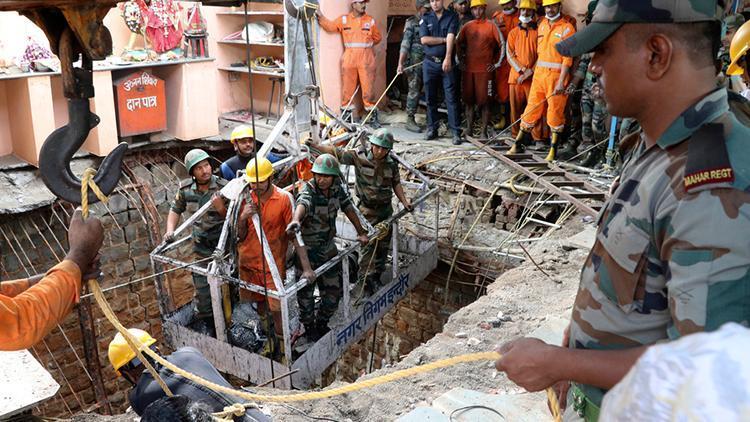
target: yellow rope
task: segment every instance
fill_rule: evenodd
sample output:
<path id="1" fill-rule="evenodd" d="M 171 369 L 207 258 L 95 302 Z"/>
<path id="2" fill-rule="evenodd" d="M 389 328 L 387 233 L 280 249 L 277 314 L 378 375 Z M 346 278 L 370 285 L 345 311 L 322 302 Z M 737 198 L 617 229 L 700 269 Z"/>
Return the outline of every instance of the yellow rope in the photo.
<path id="1" fill-rule="evenodd" d="M 82 216 L 85 220 L 89 215 L 88 192 L 89 187 L 101 202 L 105 203 L 108 201 L 108 197 L 104 194 L 93 180 L 96 173 L 96 170 L 92 168 L 87 168 L 84 172 L 82 177 L 81 192 L 81 200 Z"/>
<path id="2" fill-rule="evenodd" d="M 102 192 L 93 179 L 97 171 L 92 168 L 87 168 L 84 172 L 82 177 L 81 192 L 81 198 L 82 218 L 87 219 L 89 214 L 88 193 L 89 188 L 93 191 L 99 200 L 105 203 L 108 201 L 108 197 Z M 144 357 L 140 350 L 141 343 L 125 329 L 120 325 L 123 329 L 119 330 L 130 347 L 154 378 L 168 397 L 173 395 L 170 389 L 152 366 Z M 97 281 L 93 279 L 88 281 L 89 288 L 93 292 L 98 292 L 103 300 L 104 298 L 101 289 Z M 106 309 L 115 317 L 106 300 L 101 301 L 97 300 L 99 305 L 106 314 Z"/>

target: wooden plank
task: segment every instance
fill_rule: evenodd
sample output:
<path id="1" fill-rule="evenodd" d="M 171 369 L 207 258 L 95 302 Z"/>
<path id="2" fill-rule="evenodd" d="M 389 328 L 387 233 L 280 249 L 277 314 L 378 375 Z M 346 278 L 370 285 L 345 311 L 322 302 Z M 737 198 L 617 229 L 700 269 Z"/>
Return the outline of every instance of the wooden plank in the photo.
<path id="1" fill-rule="evenodd" d="M 480 142 L 469 139 L 469 142 L 486 151 L 492 156 L 518 171 L 533 179 L 540 185 L 564 199 L 568 200 L 572 204 L 579 210 L 584 213 L 593 217 L 597 216 L 598 212 L 590 206 L 569 193 L 562 190 L 544 178 L 502 154 L 496 151 L 486 148 Z"/>

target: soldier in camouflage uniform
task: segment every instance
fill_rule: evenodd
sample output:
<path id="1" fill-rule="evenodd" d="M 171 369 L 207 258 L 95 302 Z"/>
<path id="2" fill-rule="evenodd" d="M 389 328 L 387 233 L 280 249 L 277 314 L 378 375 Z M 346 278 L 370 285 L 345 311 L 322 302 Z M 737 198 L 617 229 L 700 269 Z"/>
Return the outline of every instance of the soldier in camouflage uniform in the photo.
<path id="1" fill-rule="evenodd" d="M 355 184 L 358 201 L 358 206 L 364 217 L 374 226 L 392 216 L 393 210 L 391 202 L 394 193 L 405 208 L 411 211 L 413 206 L 406 197 L 401 184 L 398 164 L 389 156 L 394 140 L 393 135 L 386 129 L 379 129 L 370 138 L 370 150 L 364 148 L 347 150 L 317 144 L 312 146 L 324 153 L 334 154 L 342 164 L 354 166 L 356 180 Z M 391 236 L 391 231 L 389 226 L 387 236 L 368 244 L 362 251 L 360 256 L 359 265 L 361 277 L 360 282 L 365 294 L 371 294 L 377 291 L 381 286 L 380 277 L 385 271 Z"/>
<path id="2" fill-rule="evenodd" d="M 601 95 L 601 88 L 594 73 L 589 69 L 593 53 L 587 53 L 581 57 L 579 64 L 567 89 L 570 97 L 583 81 L 580 103 L 581 108 L 581 136 L 584 151 L 607 138 L 606 123 L 610 116 L 606 108 L 606 103 Z M 587 167 L 595 167 L 602 159 L 607 146 L 604 144 L 588 151 L 580 161 L 580 165 Z M 572 138 L 559 154 L 559 159 L 566 160 L 578 155 L 578 139 Z M 599 0 L 590 1 L 586 18 L 586 25 L 590 24 L 594 12 Z"/>
<path id="3" fill-rule="evenodd" d="M 581 98 L 582 130 L 581 129 L 582 143 L 583 147 L 587 149 L 605 140 L 608 136 L 606 124 L 610 117 L 606 107 L 606 103 L 601 94 L 601 87 L 596 79 L 596 77 L 589 69 L 593 54 L 589 53 L 584 55 L 581 59 L 577 72 L 581 72 L 585 75 L 583 81 L 583 88 Z M 606 144 L 601 144 L 594 148 L 584 155 L 580 163 L 583 167 L 594 167 L 603 159 L 606 148 Z"/>
<path id="4" fill-rule="evenodd" d="M 170 243 L 174 241 L 174 232 L 179 222 L 181 214 L 186 211 L 191 215 L 198 211 L 205 204 L 210 201 L 215 205 L 205 214 L 194 223 L 192 234 L 193 250 L 198 260 L 211 256 L 218 245 L 226 210 L 224 201 L 218 193 L 228 182 L 212 174 L 212 168 L 209 160 L 209 156 L 204 150 L 194 149 L 185 154 L 185 166 L 192 179 L 187 179 L 182 182 L 172 204 L 167 220 L 167 226 L 163 241 Z M 194 302 L 194 326 L 197 330 L 209 333 L 213 333 L 212 307 L 209 287 L 206 276 L 193 273 L 193 282 L 195 291 Z"/>
<path id="5" fill-rule="evenodd" d="M 292 236 L 300 230 L 306 247 L 312 268 L 318 268 L 337 255 L 338 251 L 334 240 L 336 233 L 336 219 L 338 210 L 342 210 L 354 226 L 358 234 L 358 240 L 365 246 L 368 242 L 368 237 L 355 211 L 349 195 L 341 183 L 338 162 L 334 157 L 328 154 L 323 154 L 316 159 L 312 169 L 314 177 L 311 181 L 306 182 L 297 199 L 297 204 L 292 222 L 288 225 L 287 232 Z M 307 339 L 314 342 L 328 331 L 328 322 L 337 309 L 342 294 L 341 265 L 337 265 L 315 279 L 315 283 L 309 284 L 297 293 L 301 321 L 304 325 Z M 314 293 L 316 283 L 320 292 L 321 300 L 316 319 Z"/>
<path id="6" fill-rule="evenodd" d="M 591 25 L 556 47 L 565 56 L 575 56 L 595 50 L 592 66 L 602 82 L 609 110 L 612 114 L 635 118 L 643 126 L 630 159 L 623 166 L 621 178 L 600 214 L 595 243 L 583 267 L 565 347 L 552 346 L 535 339 L 521 339 L 502 345 L 496 367 L 525 389 L 535 392 L 561 382 L 560 387 L 570 386 L 564 420 L 597 420 L 602 394 L 620 381 L 649 346 L 697 332 L 717 330 L 724 322 L 750 323 L 750 249 L 743 235 L 750 226 L 750 151 L 747 147 L 750 131 L 730 113 L 725 89 L 716 87 L 713 46 L 720 38 L 720 10 L 716 0 L 686 1 L 645 0 L 600 0 Z"/>
<path id="7" fill-rule="evenodd" d="M 421 17 L 431 9 L 429 0 L 416 0 L 416 4 L 417 14 L 407 19 L 405 24 L 403 37 L 401 42 L 399 62 L 397 71 L 400 75 L 405 67 L 419 63 L 424 60 L 424 54 L 423 47 L 420 40 L 419 28 Z M 422 65 L 407 70 L 408 84 L 408 91 L 406 107 L 407 116 L 406 129 L 412 132 L 421 133 L 423 129 L 416 123 L 415 118 L 423 88 L 423 84 Z"/>

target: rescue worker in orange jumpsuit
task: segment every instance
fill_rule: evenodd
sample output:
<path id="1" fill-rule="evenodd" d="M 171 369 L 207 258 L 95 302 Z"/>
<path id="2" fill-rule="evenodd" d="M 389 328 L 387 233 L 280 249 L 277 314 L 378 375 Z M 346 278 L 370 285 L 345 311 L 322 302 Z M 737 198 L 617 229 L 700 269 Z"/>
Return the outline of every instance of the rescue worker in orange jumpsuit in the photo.
<path id="1" fill-rule="evenodd" d="M 342 16 L 332 21 L 328 19 L 318 10 L 317 14 L 321 28 L 329 32 L 337 32 L 341 33 L 344 45 L 344 52 L 341 63 L 342 81 L 342 117 L 352 113 L 352 108 L 350 100 L 354 95 L 359 82 L 365 110 L 372 113 L 369 123 L 373 128 L 380 128 L 375 101 L 377 97 L 374 92 L 374 80 L 376 72 L 374 45 L 381 43 L 382 37 L 374 18 L 366 13 L 366 5 L 369 0 L 351 0 L 352 13 Z"/>
<path id="2" fill-rule="evenodd" d="M 510 107 L 510 118 L 512 122 L 516 122 L 520 119 L 528 101 L 535 67 L 537 59 L 537 48 L 538 26 L 536 20 L 536 6 L 533 0 L 521 0 L 519 6 L 520 14 L 519 18 L 520 23 L 510 31 L 506 44 L 506 55 L 510 70 L 507 82 L 509 87 Z M 546 138 L 543 130 L 544 126 L 540 118 L 531 133 L 534 141 L 541 141 Z M 513 138 L 518 135 L 519 125 L 515 124 L 511 129 Z"/>
<path id="3" fill-rule="evenodd" d="M 100 273 L 99 264 L 99 252 L 103 239 L 103 230 L 100 220 L 93 216 L 83 221 L 80 209 L 75 211 L 68 230 L 69 250 L 63 261 L 51 268 L 46 274 L 19 280 L 0 282 L 0 351 L 11 351 L 27 349 L 43 339 L 68 313 L 75 303 L 79 302 L 82 281 L 98 277 Z"/>
<path id="4" fill-rule="evenodd" d="M 502 9 L 492 14 L 492 19 L 498 27 L 503 37 L 507 42 L 510 31 L 518 25 L 519 21 L 519 11 L 516 7 L 516 0 L 499 0 L 499 4 Z M 504 129 L 505 123 L 510 91 L 508 81 L 511 69 L 510 64 L 505 60 L 496 72 L 496 99 L 501 107 L 501 120 L 496 127 L 496 129 Z"/>
<path id="5" fill-rule="evenodd" d="M 248 162 L 244 178 L 250 186 L 250 194 L 243 199 L 237 225 L 239 264 L 240 277 L 243 281 L 260 286 L 264 286 L 268 290 L 276 290 L 273 276 L 275 272 L 283 283 L 286 279 L 286 255 L 289 244 L 293 243 L 303 269 L 302 277 L 312 282 L 315 278 L 315 273 L 311 267 L 305 248 L 300 245 L 291 237 L 287 235 L 286 229 L 292 221 L 295 205 L 291 194 L 275 186 L 272 179 L 274 172 L 271 162 L 265 158 L 260 158 L 256 167 L 256 157 Z M 273 320 L 275 334 L 283 337 L 283 331 L 280 301 L 245 289 L 240 289 L 240 299 L 244 302 L 255 302 L 259 315 L 266 320 L 265 327 L 269 313 Z M 280 350 L 277 346 L 279 336 L 270 341 L 272 337 L 269 333 L 269 346 L 268 353 L 274 358 Z M 271 252 L 275 269 L 266 260 L 265 249 Z M 263 228 L 263 248 L 260 241 L 259 229 L 256 224 Z"/>
<path id="6" fill-rule="evenodd" d="M 464 134 L 466 136 L 473 136 L 473 127 L 475 108 L 480 106 L 482 123 L 480 137 L 486 140 L 489 117 L 489 105 L 495 82 L 496 72 L 503 60 L 505 48 L 504 38 L 493 21 L 486 19 L 486 0 L 471 0 L 471 10 L 474 19 L 465 24 L 459 33 L 456 44 L 457 48 L 457 55 L 460 59 L 460 67 L 464 72 L 462 80 L 462 96 L 464 101 L 467 124 Z"/>
<path id="7" fill-rule="evenodd" d="M 547 104 L 547 122 L 552 133 L 551 145 L 546 160 L 550 161 L 554 160 L 559 137 L 565 126 L 565 111 L 567 100 L 566 88 L 569 81 L 569 75 L 573 62 L 572 58 L 561 56 L 554 47 L 557 43 L 572 36 L 577 29 L 566 20 L 562 18 L 562 0 L 543 0 L 545 12 L 545 18 L 541 20 L 538 30 L 538 55 L 527 105 L 521 121 L 521 128 L 512 147 L 508 153 L 513 155 L 524 150 L 524 139 L 542 117 L 544 113 L 543 104 Z"/>

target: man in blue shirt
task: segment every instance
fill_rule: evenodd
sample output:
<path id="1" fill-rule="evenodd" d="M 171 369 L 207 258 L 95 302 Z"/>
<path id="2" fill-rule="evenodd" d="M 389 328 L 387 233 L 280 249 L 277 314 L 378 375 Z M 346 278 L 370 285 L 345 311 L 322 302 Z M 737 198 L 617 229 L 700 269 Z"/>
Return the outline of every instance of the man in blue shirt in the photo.
<path id="1" fill-rule="evenodd" d="M 223 162 L 220 167 L 222 177 L 227 180 L 231 180 L 235 178 L 238 170 L 244 170 L 247 164 L 254 156 L 253 152 L 256 141 L 252 127 L 245 125 L 241 125 L 234 128 L 230 137 L 230 141 L 233 145 L 236 155 Z M 266 158 L 273 163 L 281 160 L 281 157 L 269 151 Z M 260 142 L 258 142 L 258 149 L 260 146 Z"/>
<path id="2" fill-rule="evenodd" d="M 458 32 L 459 21 L 458 16 L 455 12 L 445 9 L 442 0 L 430 0 L 432 11 L 425 14 L 420 22 L 420 35 L 425 54 L 423 70 L 427 107 L 428 128 L 426 140 L 437 139 L 438 121 L 438 87 L 443 86 L 447 108 L 449 126 L 453 134 L 453 142 L 456 146 L 461 143 L 459 104 L 456 95 L 456 76 L 453 70 L 453 57 L 455 36 Z"/>

